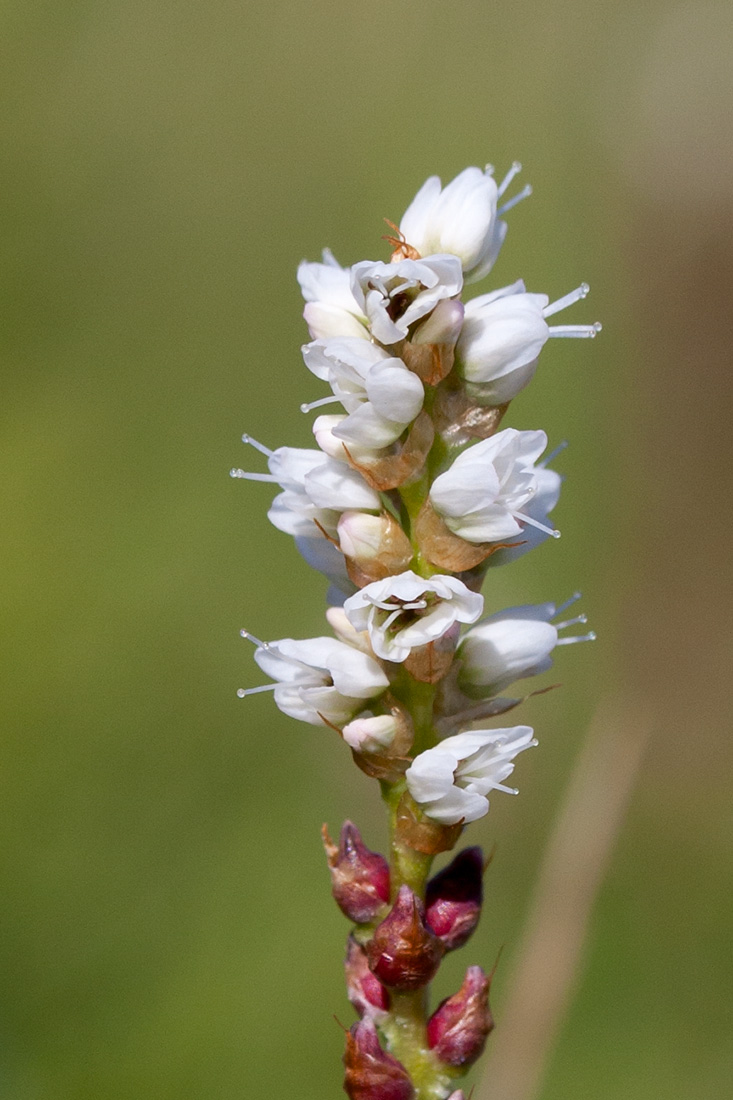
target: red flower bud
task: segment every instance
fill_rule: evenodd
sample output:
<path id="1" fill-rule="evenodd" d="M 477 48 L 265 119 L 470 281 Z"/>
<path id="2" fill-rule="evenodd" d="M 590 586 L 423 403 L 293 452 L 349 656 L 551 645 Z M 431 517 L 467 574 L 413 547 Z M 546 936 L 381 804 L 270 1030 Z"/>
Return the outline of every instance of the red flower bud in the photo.
<path id="1" fill-rule="evenodd" d="M 413 1100 L 414 1090 L 409 1075 L 400 1062 L 381 1048 L 374 1023 L 366 1019 L 354 1025 L 347 1034 L 344 1061 L 346 1069 L 344 1088 L 350 1100 Z"/>
<path id="2" fill-rule="evenodd" d="M 378 1022 L 389 1009 L 389 994 L 370 970 L 366 952 L 351 935 L 348 940 L 345 969 L 348 998 L 360 1016 L 366 1016 Z"/>
<path id="3" fill-rule="evenodd" d="M 422 903 L 407 885 L 403 885 L 389 914 L 378 926 L 371 941 L 367 944 L 366 948 L 370 969 L 383 984 L 402 991 L 415 990 L 428 983 L 437 971 L 444 949 L 440 942 L 424 924 Z"/>
<path id="4" fill-rule="evenodd" d="M 390 891 L 389 868 L 387 862 L 380 854 L 370 851 L 363 843 L 359 831 L 352 822 L 346 821 L 342 827 L 338 848 L 332 841 L 324 824 L 322 831 L 323 841 L 331 871 L 333 895 L 342 912 L 355 923 L 366 923 L 373 920 L 388 900 Z"/>
<path id="5" fill-rule="evenodd" d="M 479 966 L 468 967 L 463 984 L 458 993 L 443 1001 L 427 1023 L 428 1045 L 442 1062 L 455 1067 L 469 1066 L 482 1054 L 486 1038 L 494 1025 L 488 1003 L 490 980 Z"/>
<path id="6" fill-rule="evenodd" d="M 471 847 L 460 852 L 447 867 L 434 876 L 428 883 L 426 893 L 426 924 L 441 940 L 448 951 L 462 946 L 469 938 L 479 922 L 483 897 L 483 855 L 480 847 Z"/>

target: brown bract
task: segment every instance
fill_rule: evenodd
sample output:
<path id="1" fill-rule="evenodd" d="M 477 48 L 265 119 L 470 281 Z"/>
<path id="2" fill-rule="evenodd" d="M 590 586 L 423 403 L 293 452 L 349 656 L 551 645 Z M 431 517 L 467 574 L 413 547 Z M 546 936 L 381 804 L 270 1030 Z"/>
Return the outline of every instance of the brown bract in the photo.
<path id="1" fill-rule="evenodd" d="M 451 667 L 459 636 L 460 628 L 457 623 L 450 630 L 440 637 L 422 646 L 414 648 L 404 662 L 404 667 L 414 679 L 420 682 L 433 684 L 437 683 L 447 674 Z"/>
<path id="2" fill-rule="evenodd" d="M 462 822 L 451 825 L 442 825 L 426 818 L 419 809 L 409 793 L 404 792 L 397 809 L 397 835 L 411 848 L 424 854 L 434 855 L 444 851 L 450 851 L 455 845 L 461 833 L 463 826 Z"/>
<path id="3" fill-rule="evenodd" d="M 360 588 L 372 582 L 396 575 L 408 569 L 413 556 L 413 549 L 409 539 L 400 525 L 388 513 L 382 515 L 382 534 L 377 553 L 373 556 L 356 558 L 345 555 L 345 563 L 350 580 Z"/>
<path id="4" fill-rule="evenodd" d="M 408 369 L 417 375 L 423 383 L 433 386 L 437 385 L 451 372 L 455 358 L 455 343 L 415 343 L 407 341 L 403 346 L 400 355 Z"/>
<path id="5" fill-rule="evenodd" d="M 432 420 L 425 410 L 422 410 L 411 426 L 404 443 L 395 445 L 391 453 L 357 462 L 344 444 L 344 448 L 350 466 L 358 471 L 372 488 L 378 491 L 387 491 L 403 484 L 423 469 L 434 438 L 434 430 Z"/>
<path id="6" fill-rule="evenodd" d="M 436 429 L 447 444 L 457 446 L 467 443 L 472 439 L 485 439 L 495 434 L 508 407 L 508 403 L 501 406 L 480 406 L 475 404 L 464 389 L 449 385 L 438 389 L 433 410 L 433 415 Z"/>
<path id="7" fill-rule="evenodd" d="M 397 725 L 397 731 L 388 751 L 381 753 L 360 753 L 352 748 L 352 756 L 358 767 L 370 777 L 392 783 L 401 778 L 411 763 L 411 758 L 407 755 L 414 741 L 414 726 L 409 712 L 388 693 L 384 698 Z"/>
<path id="8" fill-rule="evenodd" d="M 452 532 L 435 510 L 428 497 L 419 512 L 415 526 L 415 534 L 421 553 L 433 565 L 451 573 L 460 573 L 474 568 L 499 549 L 515 546 L 518 543 L 475 543 L 467 541 Z"/>

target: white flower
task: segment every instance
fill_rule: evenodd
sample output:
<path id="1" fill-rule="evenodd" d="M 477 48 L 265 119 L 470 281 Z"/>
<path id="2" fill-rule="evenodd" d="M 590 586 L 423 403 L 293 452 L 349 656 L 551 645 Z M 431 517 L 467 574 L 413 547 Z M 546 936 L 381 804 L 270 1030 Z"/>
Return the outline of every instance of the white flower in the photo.
<path id="1" fill-rule="evenodd" d="M 456 297 L 462 289 L 463 281 L 460 260 L 454 255 L 433 255 L 421 260 L 406 259 L 393 263 L 364 261 L 353 266 L 351 273 L 351 289 L 359 308 L 366 316 L 374 338 L 383 344 L 390 345 L 407 337 L 409 327 L 429 314 L 441 300 Z"/>
<path id="2" fill-rule="evenodd" d="M 297 275 L 306 304 L 303 314 L 313 339 L 329 339 L 335 337 L 351 337 L 369 340 L 369 334 L 365 327 L 366 319 L 353 296 L 350 283 L 350 269 L 341 267 L 328 249 L 323 251 L 323 263 L 301 262 Z"/>
<path id="3" fill-rule="evenodd" d="M 508 728 L 465 732 L 448 738 L 416 757 L 406 774 L 407 786 L 413 798 L 432 819 L 446 825 L 475 821 L 489 812 L 488 793 L 493 789 L 515 794 L 517 790 L 505 786 L 503 781 L 514 771 L 513 760 L 519 752 L 535 744 L 532 727 L 524 726 Z"/>
<path id="4" fill-rule="evenodd" d="M 425 580 L 409 570 L 394 576 L 370 583 L 345 601 L 344 610 L 357 631 L 368 630 L 371 644 L 378 657 L 395 662 L 405 661 L 413 648 L 425 645 L 441 637 L 458 622 L 471 623 L 478 619 L 483 609 L 483 596 L 471 591 L 456 577 L 437 575 Z"/>
<path id="5" fill-rule="evenodd" d="M 351 446 L 355 445 L 373 449 L 381 449 L 394 443 L 422 408 L 424 393 L 422 382 L 399 358 L 390 357 L 384 350 L 364 340 L 342 339 L 328 341 L 318 340 L 302 348 L 305 363 L 315 375 L 329 383 L 336 398 L 350 414 L 332 429 L 334 435 Z"/>
<path id="6" fill-rule="evenodd" d="M 474 299 L 466 304 L 464 323 L 456 350 L 458 370 L 465 380 L 469 394 L 482 405 L 500 405 L 508 403 L 527 385 L 535 373 L 539 354 L 546 341 L 552 337 L 594 337 L 600 330 L 601 325 L 548 326 L 546 318 L 585 297 L 590 289 L 585 283 L 550 305 L 548 295 L 527 293 L 523 282 L 519 280 L 512 285 Z"/>
<path id="7" fill-rule="evenodd" d="M 364 701 L 382 693 L 389 684 L 388 678 L 375 660 L 359 650 L 330 637 L 319 637 L 300 640 L 284 639 L 263 644 L 243 630 L 242 635 L 249 638 L 257 645 L 254 656 L 259 667 L 277 683 L 254 689 L 239 689 L 240 697 L 272 688 L 277 706 L 286 714 L 314 725 L 324 725 L 324 719 L 336 725 L 343 725 L 365 706 Z"/>
<path id="8" fill-rule="evenodd" d="M 400 222 L 400 230 L 406 242 L 424 256 L 436 253 L 448 253 L 459 256 L 467 282 L 479 279 L 488 272 L 497 255 L 507 228 L 497 217 L 498 187 L 491 174 L 476 167 L 468 167 L 442 190 L 440 177 L 430 177 L 416 195 Z"/>
<path id="9" fill-rule="evenodd" d="M 538 522 L 525 509 L 537 491 L 537 475 L 534 464 L 546 447 L 547 439 L 544 431 L 520 431 L 509 428 L 471 446 L 457 457 L 447 471 L 436 478 L 430 490 L 431 503 L 451 530 L 460 537 L 473 542 L 495 542 L 507 539 L 514 539 L 523 534 L 523 525 L 537 526 Z M 560 534 L 543 527 L 548 534 Z"/>
<path id="10" fill-rule="evenodd" d="M 467 383 L 468 392 L 483 405 L 501 405 L 509 402 L 531 379 L 536 369 L 538 354 L 549 336 L 549 329 L 542 312 L 549 300 L 546 295 L 527 294 L 521 280 L 511 286 L 474 299 L 466 304 L 464 324 L 456 349 L 458 370 Z"/>
<path id="11" fill-rule="evenodd" d="M 508 609 L 478 623 L 469 630 L 461 641 L 457 654 L 461 660 L 460 683 L 465 692 L 481 696 L 498 693 L 515 680 L 541 673 L 552 666 L 550 655 L 558 641 L 557 628 L 542 615 L 542 611 L 554 612 L 554 605 L 539 605 L 534 607 Z"/>

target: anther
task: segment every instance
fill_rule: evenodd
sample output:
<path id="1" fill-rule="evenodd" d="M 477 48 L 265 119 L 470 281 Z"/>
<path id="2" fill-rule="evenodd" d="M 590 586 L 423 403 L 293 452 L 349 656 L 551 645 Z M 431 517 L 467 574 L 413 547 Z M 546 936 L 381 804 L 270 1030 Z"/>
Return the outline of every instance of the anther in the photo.
<path id="1" fill-rule="evenodd" d="M 241 438 L 241 441 L 246 444 L 251 446 L 265 456 L 270 457 L 274 452 L 256 440 L 248 434 L 244 433 Z"/>
<path id="2" fill-rule="evenodd" d="M 522 201 L 532 195 L 533 189 L 531 185 L 527 184 L 524 188 L 500 207 L 497 210 L 498 215 L 503 215 Z"/>
<path id="3" fill-rule="evenodd" d="M 303 413 L 307 413 L 316 408 L 317 408 L 340 401 L 339 398 L 335 396 L 330 396 L 308 403 L 302 403 L 299 410 Z"/>
<path id="4" fill-rule="evenodd" d="M 543 316 L 547 317 L 567 308 L 579 300 L 584 299 L 589 292 L 590 288 L 587 283 L 582 283 L 579 287 L 560 298 L 543 309 Z"/>

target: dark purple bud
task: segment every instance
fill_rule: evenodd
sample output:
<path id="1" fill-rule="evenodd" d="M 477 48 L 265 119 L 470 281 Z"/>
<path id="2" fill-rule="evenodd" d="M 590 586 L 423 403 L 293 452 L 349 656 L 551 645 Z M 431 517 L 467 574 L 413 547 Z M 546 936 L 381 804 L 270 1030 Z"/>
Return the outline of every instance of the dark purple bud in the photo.
<path id="1" fill-rule="evenodd" d="M 482 1053 L 487 1036 L 494 1026 L 488 1003 L 490 980 L 479 966 L 468 967 L 463 984 L 458 992 L 442 1002 L 427 1024 L 428 1045 L 442 1062 L 454 1067 L 470 1066 Z"/>
<path id="2" fill-rule="evenodd" d="M 355 923 L 367 923 L 373 920 L 388 901 L 390 891 L 389 868 L 387 862 L 380 854 L 371 851 L 363 844 L 359 831 L 352 822 L 346 821 L 342 827 L 338 847 L 332 841 L 324 824 L 322 831 L 323 841 L 331 871 L 332 887 L 334 898 L 344 914 Z"/>
<path id="3" fill-rule="evenodd" d="M 370 967 L 375 976 L 386 986 L 402 991 L 415 990 L 428 983 L 437 971 L 444 949 L 441 943 L 424 924 L 422 903 L 407 885 L 403 885 L 389 914 L 377 927 L 373 937 L 366 947 Z"/>
<path id="4" fill-rule="evenodd" d="M 389 994 L 369 968 L 366 952 L 352 936 L 348 938 L 345 970 L 348 998 L 360 1016 L 366 1016 L 378 1022 L 389 1009 Z"/>
<path id="5" fill-rule="evenodd" d="M 469 847 L 460 852 L 447 867 L 434 876 L 428 883 L 426 891 L 426 924 L 441 940 L 447 951 L 462 946 L 469 938 L 479 922 L 483 897 L 483 877 L 484 869 L 483 854 L 480 847 Z"/>
<path id="6" fill-rule="evenodd" d="M 415 1092 L 409 1076 L 401 1063 L 381 1048 L 374 1022 L 365 1018 L 353 1026 L 347 1034 L 344 1061 L 346 1069 L 344 1088 L 350 1100 L 412 1100 Z"/>

